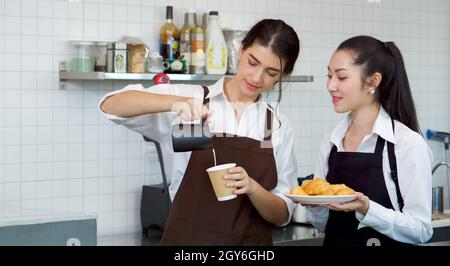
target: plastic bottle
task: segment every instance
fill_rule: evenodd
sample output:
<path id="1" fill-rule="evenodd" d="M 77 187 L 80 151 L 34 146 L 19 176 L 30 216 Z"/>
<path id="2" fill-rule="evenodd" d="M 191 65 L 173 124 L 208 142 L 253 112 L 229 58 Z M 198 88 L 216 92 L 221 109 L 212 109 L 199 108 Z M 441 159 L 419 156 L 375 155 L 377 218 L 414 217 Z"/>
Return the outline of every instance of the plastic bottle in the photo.
<path id="1" fill-rule="evenodd" d="M 180 56 L 182 56 L 185 61 L 187 67 L 186 67 L 184 71 L 185 73 L 189 73 L 189 67 L 191 60 L 191 38 L 190 34 L 192 29 L 196 27 L 196 15 L 193 10 L 189 10 L 185 15 L 184 25 L 180 31 Z"/>
<path id="2" fill-rule="evenodd" d="M 227 68 L 227 48 L 224 36 L 219 24 L 219 19 L 217 11 L 210 11 L 209 14 L 208 23 L 206 33 L 206 73 L 210 74 L 225 75 Z"/>
<path id="3" fill-rule="evenodd" d="M 180 32 L 178 28 L 173 24 L 173 6 L 166 6 L 166 22 L 160 29 L 160 41 L 161 45 L 160 49 L 160 53 L 165 60 L 176 59 L 179 57 L 179 52 Z"/>

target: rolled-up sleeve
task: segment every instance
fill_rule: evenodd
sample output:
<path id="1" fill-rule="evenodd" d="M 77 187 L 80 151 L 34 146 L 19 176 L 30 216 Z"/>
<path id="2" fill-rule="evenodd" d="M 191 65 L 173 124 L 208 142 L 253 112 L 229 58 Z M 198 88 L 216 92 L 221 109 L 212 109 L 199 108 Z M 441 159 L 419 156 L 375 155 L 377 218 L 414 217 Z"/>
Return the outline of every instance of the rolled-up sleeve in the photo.
<path id="1" fill-rule="evenodd" d="M 133 117 L 126 118 L 103 112 L 100 107 L 107 98 L 116 94 L 132 90 L 158 94 L 175 95 L 189 97 L 203 97 L 201 86 L 164 84 L 156 85 L 149 88 L 145 88 L 140 84 L 133 84 L 125 87 L 125 88 L 108 93 L 101 99 L 98 105 L 98 110 L 108 119 L 116 124 L 124 126 L 134 131 L 159 142 L 169 141 L 171 134 L 171 126 L 177 115 L 173 112 L 166 112 L 150 114 L 145 114 Z"/>

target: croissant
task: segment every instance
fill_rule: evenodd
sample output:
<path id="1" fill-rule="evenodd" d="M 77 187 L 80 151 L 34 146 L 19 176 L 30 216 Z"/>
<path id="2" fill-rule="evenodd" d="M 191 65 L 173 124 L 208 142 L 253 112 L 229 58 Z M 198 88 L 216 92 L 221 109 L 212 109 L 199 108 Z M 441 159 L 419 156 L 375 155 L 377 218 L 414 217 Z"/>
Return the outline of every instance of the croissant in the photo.
<path id="1" fill-rule="evenodd" d="M 354 190 L 348 187 L 344 184 L 331 184 L 325 180 L 321 178 L 315 178 L 311 180 L 304 181 L 301 186 L 294 187 L 290 190 L 289 194 L 295 195 L 310 196 L 327 196 L 348 195 L 355 195 L 356 193 Z"/>
<path id="2" fill-rule="evenodd" d="M 330 189 L 334 192 L 332 193 L 335 194 L 339 191 L 343 189 L 347 188 L 347 186 L 343 184 L 332 184 L 334 185 L 330 185 Z"/>
<path id="3" fill-rule="evenodd" d="M 309 195 L 318 195 L 326 192 L 330 185 L 326 180 L 318 178 L 316 178 L 304 185 L 304 191 Z"/>
<path id="4" fill-rule="evenodd" d="M 335 195 L 354 195 L 355 193 L 356 192 L 352 189 L 347 187 L 348 188 L 344 188 L 336 192 Z"/>
<path id="5" fill-rule="evenodd" d="M 301 186 L 297 186 L 290 190 L 289 194 L 295 195 L 299 195 L 306 196 L 308 195 Z"/>

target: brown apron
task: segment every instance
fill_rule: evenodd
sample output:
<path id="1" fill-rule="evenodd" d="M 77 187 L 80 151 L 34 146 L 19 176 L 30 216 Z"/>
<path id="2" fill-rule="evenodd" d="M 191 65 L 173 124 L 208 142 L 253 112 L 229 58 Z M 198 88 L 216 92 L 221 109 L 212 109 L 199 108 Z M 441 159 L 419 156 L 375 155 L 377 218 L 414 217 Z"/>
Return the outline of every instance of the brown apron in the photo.
<path id="1" fill-rule="evenodd" d="M 219 202 L 215 195 L 206 169 L 214 165 L 212 149 L 193 151 L 192 153 L 187 168 L 173 202 L 161 241 L 161 245 L 272 245 L 272 233 L 273 225 L 262 218 L 249 199 L 247 195 L 239 195 L 231 200 Z M 248 174 L 263 187 L 269 191 L 275 188 L 278 180 L 272 145 L 266 145 L 271 142 L 272 112 L 267 109 L 265 131 L 265 143 L 246 137 L 231 135 L 219 134 L 215 133 L 212 139 L 217 158 L 217 164 L 234 163 L 244 168 Z M 205 97 L 209 92 L 205 86 Z M 204 99 L 204 104 L 208 103 L 209 99 Z"/>

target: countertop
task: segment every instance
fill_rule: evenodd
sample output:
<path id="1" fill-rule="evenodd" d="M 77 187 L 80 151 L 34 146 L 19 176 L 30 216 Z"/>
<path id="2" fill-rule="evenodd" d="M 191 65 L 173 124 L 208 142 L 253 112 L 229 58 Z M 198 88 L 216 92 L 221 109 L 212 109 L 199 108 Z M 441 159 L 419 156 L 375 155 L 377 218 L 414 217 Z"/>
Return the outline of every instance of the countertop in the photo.
<path id="1" fill-rule="evenodd" d="M 283 227 L 276 227 L 273 231 L 272 238 L 273 236 L 273 244 L 276 246 L 291 246 L 289 245 L 301 246 L 305 245 L 310 246 L 321 246 L 323 241 L 324 234 L 320 232 L 311 225 L 309 224 L 297 223 L 293 222 Z"/>
<path id="2" fill-rule="evenodd" d="M 14 214 L 13 210 L 21 209 L 23 213 L 32 213 L 35 215 L 31 215 L 2 216 L 0 218 L 0 227 L 33 224 L 38 224 L 56 222 L 78 220 L 86 220 L 97 219 L 97 215 L 92 213 L 76 213 L 68 214 L 64 212 L 54 212 L 47 210 L 41 210 L 29 208 L 21 207 L 15 204 L 0 204 L 0 208 L 5 210 L 5 214 L 9 212 L 10 209 Z"/>
<path id="3" fill-rule="evenodd" d="M 433 214 L 432 220 L 432 224 L 433 228 L 437 228 L 450 226 L 450 209 L 446 209 L 442 214 Z"/>
<path id="4" fill-rule="evenodd" d="M 291 223 L 282 227 L 278 227 L 273 230 L 273 242 L 275 246 L 297 245 L 320 246 L 322 245 L 323 238 L 323 234 L 319 233 L 317 229 L 308 224 Z M 154 229 L 155 230 L 149 229 L 146 237 L 141 232 L 129 234 L 113 235 L 103 236 L 99 235 L 97 238 L 97 246 L 158 246 L 162 233 L 160 230 Z"/>
<path id="5" fill-rule="evenodd" d="M 93 214 L 92 215 L 84 214 L 69 214 L 71 215 L 65 214 L 53 214 L 51 215 L 30 216 L 20 217 L 4 218 L 0 219 L 0 227 L 12 226 L 21 225 L 36 224 L 49 223 L 65 221 L 84 220 L 93 220 L 97 219 L 97 216 Z"/>
<path id="6" fill-rule="evenodd" d="M 321 246 L 323 241 L 323 233 L 319 233 L 312 225 L 293 222 L 283 227 L 276 227 L 273 231 L 273 240 L 274 246 Z M 158 246 L 162 233 L 160 230 L 155 229 L 153 230 L 149 229 L 147 237 L 140 232 L 111 235 L 97 235 L 97 246 Z M 433 220 L 434 234 L 431 243 L 422 244 L 425 246 L 450 246 L 450 219 Z M 37 219 L 29 217 L 19 222 L 19 224 L 27 223 L 31 220 L 35 223 L 46 221 L 56 221 L 60 219 L 60 217 L 42 217 L 42 216 Z M 18 221 L 11 222 L 13 219 L 7 221 L 3 221 L 2 226 L 6 226 L 12 224 L 18 224 Z M 86 219 L 90 216 L 77 217 L 75 216 L 70 218 Z"/>
<path id="7" fill-rule="evenodd" d="M 450 241 L 441 241 L 437 242 L 434 242 L 422 244 L 419 246 L 450 246 Z"/>
<path id="8" fill-rule="evenodd" d="M 290 224 L 282 227 L 276 227 L 273 231 L 273 242 L 274 246 L 321 246 L 323 241 L 324 234 L 319 232 L 312 225 L 308 224 L 291 222 Z M 149 229 L 146 237 L 140 232 L 128 234 L 114 235 L 109 235 L 105 236 L 99 235 L 97 245 L 102 246 L 158 246 L 162 233 L 160 230 L 153 230 Z M 433 228 L 435 228 L 435 234 L 433 237 L 433 242 L 424 244 L 426 246 L 446 246 L 450 245 L 450 235 L 448 232 L 450 229 L 450 210 L 445 210 L 443 215 L 434 215 L 434 219 L 432 222 Z M 438 231 L 440 235 L 445 234 L 445 236 L 437 236 Z"/>

